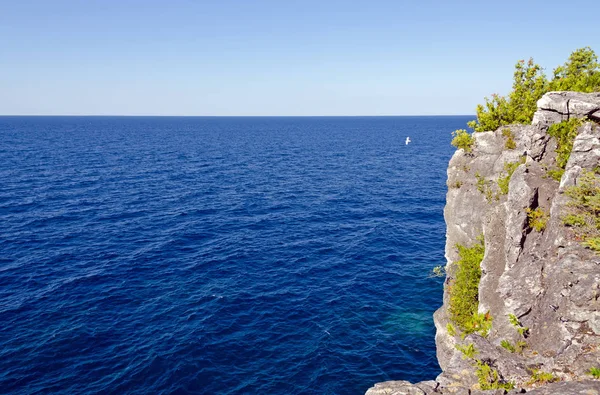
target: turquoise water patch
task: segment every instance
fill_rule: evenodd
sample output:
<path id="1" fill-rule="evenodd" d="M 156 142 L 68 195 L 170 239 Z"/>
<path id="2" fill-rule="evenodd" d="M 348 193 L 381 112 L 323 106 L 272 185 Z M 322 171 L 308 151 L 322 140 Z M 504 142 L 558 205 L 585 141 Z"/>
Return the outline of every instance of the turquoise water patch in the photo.
<path id="1" fill-rule="evenodd" d="M 391 332 L 400 331 L 408 335 L 420 337 L 431 336 L 434 331 L 434 326 L 432 312 L 430 311 L 406 311 L 402 310 L 394 313 L 385 319 L 383 326 L 384 330 Z"/>

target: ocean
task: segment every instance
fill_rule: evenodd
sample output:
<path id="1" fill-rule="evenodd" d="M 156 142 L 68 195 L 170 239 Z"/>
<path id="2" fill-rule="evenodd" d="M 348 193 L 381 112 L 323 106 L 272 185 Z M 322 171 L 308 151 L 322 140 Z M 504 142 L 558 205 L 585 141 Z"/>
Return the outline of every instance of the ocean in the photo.
<path id="1" fill-rule="evenodd" d="M 0 117 L 0 393 L 23 394 L 362 394 L 376 382 L 395 379 L 416 381 L 434 378 L 441 371 L 436 361 L 432 314 L 442 303 L 442 279 L 429 276 L 433 267 L 444 264 L 446 168 L 453 151 L 450 132 L 464 126 L 471 116 L 439 117 Z"/>

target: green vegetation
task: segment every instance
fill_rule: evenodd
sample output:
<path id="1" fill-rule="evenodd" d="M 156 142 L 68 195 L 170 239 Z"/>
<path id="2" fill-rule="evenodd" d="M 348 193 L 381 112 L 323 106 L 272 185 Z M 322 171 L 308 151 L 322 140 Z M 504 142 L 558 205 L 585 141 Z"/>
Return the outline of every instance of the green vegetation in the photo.
<path id="1" fill-rule="evenodd" d="M 478 297 L 479 283 L 481 276 L 481 271 L 480 264 L 483 259 L 485 251 L 483 236 L 480 236 L 472 247 L 468 247 L 458 244 L 456 246 L 460 259 L 455 263 L 458 267 L 456 273 L 456 278 L 451 281 L 448 287 L 449 297 L 449 312 L 451 321 L 455 325 L 465 334 L 476 332 L 486 336 L 491 327 L 492 318 L 489 313 L 483 314 L 478 314 Z"/>
<path id="2" fill-rule="evenodd" d="M 454 188 L 459 189 L 462 185 L 463 184 L 462 181 L 458 180 L 448 186 L 451 188 Z"/>
<path id="3" fill-rule="evenodd" d="M 454 347 L 461 352 L 463 359 L 473 359 L 476 370 L 476 374 L 481 391 L 482 390 L 502 389 L 509 390 L 514 388 L 514 384 L 501 379 L 499 374 L 496 368 L 492 367 L 490 361 L 477 359 L 474 357 L 478 353 L 473 342 L 465 345 L 458 344 Z M 482 315 L 487 321 L 489 314 Z M 491 324 L 491 317 L 489 317 L 490 326 Z M 452 325 L 448 324 L 448 328 Z"/>
<path id="4" fill-rule="evenodd" d="M 466 345 L 456 344 L 455 348 L 461 352 L 463 359 L 473 359 L 473 365 L 476 369 L 475 373 L 478 379 L 478 382 L 481 390 L 485 390 L 502 389 L 509 390 L 514 388 L 514 384 L 501 379 L 497 369 L 491 366 L 491 361 L 475 359 L 475 355 L 479 353 L 472 342 Z"/>
<path id="5" fill-rule="evenodd" d="M 485 196 L 488 203 L 491 202 L 493 197 L 493 193 L 491 187 L 491 182 L 486 180 L 480 173 L 476 172 L 475 176 L 477 180 L 476 184 L 477 190 L 483 194 Z"/>
<path id="6" fill-rule="evenodd" d="M 509 321 L 511 325 L 515 327 L 521 336 L 526 337 L 529 331 L 529 328 L 522 325 L 518 319 L 514 314 L 508 314 Z"/>
<path id="7" fill-rule="evenodd" d="M 556 163 L 559 168 L 564 170 L 570 156 L 575 138 L 577 135 L 578 128 L 583 124 L 584 120 L 576 118 L 570 118 L 572 119 L 551 125 L 548 130 L 548 134 L 552 137 L 554 137 L 557 143 L 557 147 L 556 151 L 557 155 L 556 159 Z"/>
<path id="8" fill-rule="evenodd" d="M 587 93 L 600 91 L 600 67 L 597 56 L 590 47 L 585 47 L 577 50 L 571 54 L 567 62 L 562 66 L 557 67 L 554 71 L 554 77 L 549 86 L 549 90 L 554 91 L 563 91 L 567 90 L 572 91 L 587 92 Z"/>
<path id="9" fill-rule="evenodd" d="M 521 160 L 514 162 L 504 162 L 504 170 L 507 174 L 503 177 L 498 178 L 497 183 L 501 194 L 504 195 L 508 194 L 509 188 L 509 183 L 510 179 L 515 171 L 519 166 L 525 162 L 525 157 L 522 157 Z"/>
<path id="10" fill-rule="evenodd" d="M 479 192 L 480 192 L 483 194 L 485 194 L 486 186 L 486 181 L 484 177 L 479 174 L 481 173 L 477 172 L 476 172 L 475 176 L 477 180 L 476 186 Z"/>
<path id="11" fill-rule="evenodd" d="M 549 219 L 549 215 L 540 207 L 534 209 L 528 208 L 526 210 L 528 218 L 528 226 L 533 229 L 534 229 L 538 232 L 542 232 L 546 227 L 547 223 Z"/>
<path id="12" fill-rule="evenodd" d="M 446 275 L 444 267 L 440 265 L 433 268 L 431 273 L 430 277 L 443 277 Z"/>
<path id="13" fill-rule="evenodd" d="M 491 100 L 485 97 L 485 105 L 479 104 L 476 109 L 477 119 L 468 123 L 468 126 L 477 132 L 492 131 L 497 129 L 502 126 L 517 123 L 523 124 L 530 123 L 537 108 L 536 104 L 543 94 L 548 91 L 548 82 L 540 66 L 535 64 L 531 58 L 528 62 L 521 60 L 515 64 L 515 71 L 513 75 L 513 89 L 507 97 L 493 94 Z"/>
<path id="14" fill-rule="evenodd" d="M 461 352 L 463 359 L 474 359 L 473 364 L 476 369 L 475 373 L 478 379 L 478 382 L 481 390 L 504 389 L 509 390 L 514 388 L 514 384 L 510 382 L 507 382 L 501 379 L 497 369 L 491 366 L 491 361 L 475 359 L 475 355 L 479 353 L 472 342 L 466 345 L 458 344 L 454 347 Z"/>
<path id="15" fill-rule="evenodd" d="M 589 237 L 583 242 L 584 246 L 585 246 L 593 250 L 598 253 L 600 253 L 600 238 L 596 237 Z"/>
<path id="16" fill-rule="evenodd" d="M 518 341 L 513 345 L 510 341 L 506 340 L 502 340 L 500 344 L 501 346 L 507 350 L 512 353 L 516 353 L 521 354 L 526 347 L 527 347 L 527 343 L 524 341 L 520 340 Z"/>
<path id="17" fill-rule="evenodd" d="M 551 177 L 553 179 L 559 182 L 560 182 L 561 179 L 563 174 L 564 174 L 564 169 L 550 169 L 548 170 L 547 171 L 547 175 Z"/>
<path id="18" fill-rule="evenodd" d="M 507 340 L 502 340 L 500 344 L 501 346 L 510 352 L 513 353 L 516 351 L 514 346 Z"/>
<path id="19" fill-rule="evenodd" d="M 586 225 L 586 221 L 584 217 L 582 215 L 568 214 L 566 216 L 562 218 L 563 223 L 567 226 L 573 227 L 584 226 Z"/>
<path id="20" fill-rule="evenodd" d="M 515 352 L 521 354 L 525 348 L 527 348 L 528 345 L 527 342 L 520 340 L 515 343 Z"/>
<path id="21" fill-rule="evenodd" d="M 559 378 L 551 373 L 543 372 L 537 369 L 533 369 L 532 372 L 530 379 L 527 383 L 528 385 L 537 384 L 542 384 L 551 383 L 557 381 L 559 381 Z"/>
<path id="22" fill-rule="evenodd" d="M 600 379 L 600 368 L 598 367 L 591 367 L 587 373 L 593 377 L 595 379 Z"/>
<path id="23" fill-rule="evenodd" d="M 562 218 L 563 223 L 568 226 L 572 227 L 577 237 L 580 238 L 583 244 L 597 253 L 600 253 L 600 177 L 596 172 L 584 170 L 577 180 L 577 185 L 567 188 L 566 193 L 571 199 L 568 204 L 569 208 L 569 213 Z"/>
<path id="24" fill-rule="evenodd" d="M 505 128 L 504 130 L 503 128 L 502 134 L 506 139 L 505 144 L 505 148 L 511 150 L 516 148 L 516 143 L 514 140 L 514 135 L 510 129 L 509 128 Z"/>
<path id="25" fill-rule="evenodd" d="M 476 360 L 475 364 L 476 368 L 476 376 L 477 376 L 479 385 L 481 390 L 488 390 L 501 389 L 510 390 L 514 388 L 514 383 L 508 382 L 501 380 L 498 372 L 496 368 L 491 367 L 489 363 L 482 361 Z"/>
<path id="26" fill-rule="evenodd" d="M 452 133 L 453 137 L 451 144 L 459 149 L 463 149 L 465 152 L 470 153 L 472 152 L 472 147 L 474 143 L 474 139 L 471 134 L 470 134 L 464 129 L 459 129 Z"/>
<path id="27" fill-rule="evenodd" d="M 475 348 L 473 343 L 469 343 L 468 345 L 458 345 L 460 344 L 455 345 L 455 348 L 460 351 L 463 355 L 462 359 L 473 358 L 478 352 Z"/>
<path id="28" fill-rule="evenodd" d="M 498 186 L 502 195 L 504 195 L 508 194 L 510 177 L 513 175 L 508 173 L 505 177 L 501 177 L 497 180 Z"/>
<path id="29" fill-rule="evenodd" d="M 465 322 L 465 326 L 464 333 L 467 334 L 476 332 L 480 334 L 481 336 L 486 337 L 491 329 L 493 318 L 488 312 L 484 314 L 480 313 L 474 313 L 471 319 Z"/>
<path id="30" fill-rule="evenodd" d="M 501 379 L 497 369 L 491 366 L 491 362 L 486 360 L 474 359 L 475 355 L 479 353 L 472 342 L 466 345 L 455 345 L 455 348 L 463 354 L 462 358 L 465 359 L 469 358 L 474 360 L 473 364 L 476 369 L 475 373 L 478 379 L 478 382 L 481 390 L 486 390 L 501 389 L 510 390 L 514 388 L 514 384 Z"/>
<path id="31" fill-rule="evenodd" d="M 477 119 L 469 122 L 468 126 L 476 132 L 493 131 L 502 126 L 513 124 L 528 124 L 532 121 L 533 115 L 537 108 L 536 103 L 548 91 L 565 90 L 584 92 L 595 92 L 600 91 L 600 65 L 594 51 L 589 47 L 584 47 L 576 50 L 571 54 L 565 64 L 554 69 L 552 79 L 548 80 L 540 66 L 534 63 L 533 59 L 517 61 L 515 67 L 512 90 L 507 96 L 493 94 L 489 100 L 486 96 L 484 104 L 479 104 L 476 109 Z M 507 137 L 506 148 L 512 149 L 514 140 Z M 461 136 L 466 135 L 470 142 L 472 137 L 464 130 L 459 130 Z M 454 137 L 453 144 L 459 148 L 458 143 Z"/>
<path id="32" fill-rule="evenodd" d="M 448 332 L 449 335 L 454 337 L 456 335 L 456 331 L 455 327 L 450 323 L 447 323 L 446 328 Z"/>

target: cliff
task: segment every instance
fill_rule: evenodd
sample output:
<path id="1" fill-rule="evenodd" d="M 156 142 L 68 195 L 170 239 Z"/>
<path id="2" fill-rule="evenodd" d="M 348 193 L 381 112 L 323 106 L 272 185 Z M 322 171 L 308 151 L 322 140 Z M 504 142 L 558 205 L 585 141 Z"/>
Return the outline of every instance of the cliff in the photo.
<path id="1" fill-rule="evenodd" d="M 585 185 L 600 165 L 600 94 L 549 92 L 538 101 L 538 108 L 531 125 L 513 125 L 486 132 L 474 133 L 471 152 L 458 149 L 449 162 L 447 201 L 444 214 L 447 227 L 445 252 L 447 260 L 443 305 L 435 314 L 437 357 L 443 371 L 435 380 L 413 384 L 403 381 L 379 383 L 367 391 L 367 395 L 388 394 L 492 394 L 515 393 L 548 394 L 600 394 L 600 380 L 589 373 L 591 368 L 600 368 L 600 253 L 585 245 L 586 235 L 578 231 L 577 220 L 565 221 L 576 209 L 573 187 Z M 475 292 L 476 313 L 471 321 L 457 326 L 455 296 L 461 264 L 483 237 L 483 251 Z M 551 136 L 554 124 L 573 125 L 576 132 L 572 147 Z M 563 174 L 557 163 L 567 159 Z M 596 210 L 594 227 L 600 228 Z"/>

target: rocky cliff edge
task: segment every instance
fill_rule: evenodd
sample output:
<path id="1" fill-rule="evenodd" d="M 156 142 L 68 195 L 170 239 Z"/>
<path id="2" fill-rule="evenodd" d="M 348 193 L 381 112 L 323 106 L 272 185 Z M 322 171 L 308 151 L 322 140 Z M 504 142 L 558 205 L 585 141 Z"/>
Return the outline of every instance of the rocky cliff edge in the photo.
<path id="1" fill-rule="evenodd" d="M 445 254 L 447 259 L 443 306 L 435 314 L 437 357 L 443 371 L 435 380 L 413 384 L 402 380 L 379 383 L 367 391 L 365 395 L 436 394 L 498 394 L 529 393 L 534 395 L 549 394 L 600 394 L 600 380 L 589 374 L 591 369 L 600 367 L 600 255 L 582 244 L 581 239 L 563 220 L 570 207 L 570 198 L 564 191 L 577 184 L 586 170 L 597 170 L 600 163 L 600 93 L 550 92 L 540 98 L 532 125 L 511 125 L 492 131 L 473 134 L 474 142 L 471 153 L 459 148 L 449 162 L 447 202 L 444 213 L 447 228 Z M 454 328 L 449 311 L 449 292 L 456 274 L 459 257 L 456 245 L 472 246 L 482 234 L 485 246 L 478 292 L 478 312 L 488 318 L 489 330 L 466 334 Z M 562 176 L 550 176 L 549 170 L 556 169 L 557 141 L 548 134 L 549 126 L 575 118 L 582 119 Z M 544 227 L 532 226 L 532 212 L 540 214 Z M 495 386 L 504 388 L 482 389 L 482 380 Z M 504 179 L 507 184 L 502 187 L 498 181 Z"/>

